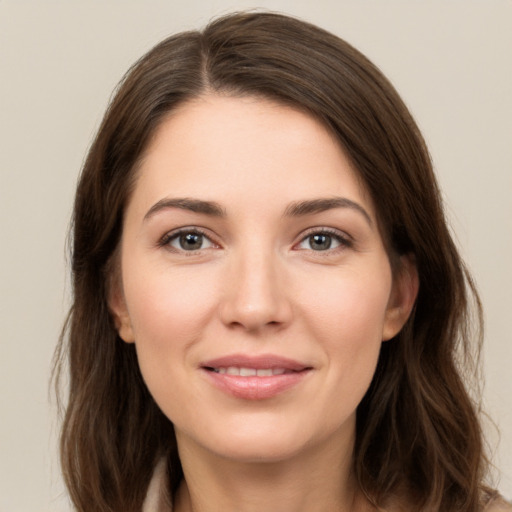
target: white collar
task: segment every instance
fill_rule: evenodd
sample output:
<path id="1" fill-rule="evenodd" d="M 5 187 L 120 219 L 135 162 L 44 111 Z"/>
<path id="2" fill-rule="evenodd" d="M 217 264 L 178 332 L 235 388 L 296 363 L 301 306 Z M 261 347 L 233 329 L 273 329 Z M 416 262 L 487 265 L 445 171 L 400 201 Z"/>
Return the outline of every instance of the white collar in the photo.
<path id="1" fill-rule="evenodd" d="M 168 485 L 167 466 L 166 459 L 162 458 L 155 467 L 142 508 L 142 512 L 172 512 L 172 501 L 168 492 Z"/>

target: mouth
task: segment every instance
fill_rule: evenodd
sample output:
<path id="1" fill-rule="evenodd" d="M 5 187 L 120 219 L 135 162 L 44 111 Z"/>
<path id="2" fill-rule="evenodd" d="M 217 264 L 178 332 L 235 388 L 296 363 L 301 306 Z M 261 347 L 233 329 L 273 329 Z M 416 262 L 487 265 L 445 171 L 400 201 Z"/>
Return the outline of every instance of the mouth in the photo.
<path id="1" fill-rule="evenodd" d="M 202 362 L 200 366 L 206 369 L 217 373 L 247 376 L 254 376 L 261 372 L 261 376 L 279 375 L 283 374 L 311 369 L 311 366 L 299 361 L 281 356 L 272 354 L 251 355 L 239 354 L 233 354 Z"/>
<path id="2" fill-rule="evenodd" d="M 273 355 L 266 355 L 253 357 L 242 355 L 231 355 L 206 362 L 199 366 L 204 372 L 208 381 L 223 392 L 235 398 L 246 400 L 262 400 L 272 398 L 299 385 L 313 369 L 313 367 L 297 361 Z"/>
<path id="3" fill-rule="evenodd" d="M 295 371 L 282 368 L 256 368 L 242 367 L 231 366 L 227 367 L 205 367 L 205 370 L 224 375 L 232 375 L 244 377 L 268 377 L 290 373 L 292 373 Z"/>

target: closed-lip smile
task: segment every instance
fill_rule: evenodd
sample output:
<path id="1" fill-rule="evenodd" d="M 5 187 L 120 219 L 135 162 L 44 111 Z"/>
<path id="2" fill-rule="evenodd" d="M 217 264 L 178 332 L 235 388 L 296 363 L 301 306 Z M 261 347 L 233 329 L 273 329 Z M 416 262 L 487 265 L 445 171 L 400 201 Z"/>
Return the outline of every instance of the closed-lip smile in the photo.
<path id="1" fill-rule="evenodd" d="M 248 400 L 262 400 L 271 398 L 293 387 L 301 382 L 312 369 L 312 366 L 285 357 L 268 354 L 253 356 L 234 354 L 206 361 L 200 364 L 200 369 L 204 371 L 209 381 L 222 391 L 237 398 Z"/>

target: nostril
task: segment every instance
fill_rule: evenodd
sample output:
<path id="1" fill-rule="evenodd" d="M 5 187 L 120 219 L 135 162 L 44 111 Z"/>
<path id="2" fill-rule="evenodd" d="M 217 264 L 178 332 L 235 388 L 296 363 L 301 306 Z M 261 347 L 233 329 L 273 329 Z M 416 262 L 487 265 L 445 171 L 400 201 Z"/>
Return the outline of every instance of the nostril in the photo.
<path id="1" fill-rule="evenodd" d="M 226 288 L 219 306 L 220 317 L 224 325 L 232 329 L 241 328 L 248 331 L 258 331 L 270 328 L 276 329 L 288 324 L 292 318 L 290 298 L 286 290 L 267 275 L 263 276 L 261 272 L 254 271 L 250 276 L 237 285 L 233 282 Z"/>

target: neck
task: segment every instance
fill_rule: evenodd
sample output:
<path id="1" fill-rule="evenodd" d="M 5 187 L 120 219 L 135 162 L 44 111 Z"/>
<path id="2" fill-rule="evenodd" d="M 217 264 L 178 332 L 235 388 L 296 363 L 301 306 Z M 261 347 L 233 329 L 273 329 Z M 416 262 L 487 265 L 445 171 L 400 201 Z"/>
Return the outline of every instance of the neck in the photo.
<path id="1" fill-rule="evenodd" d="M 327 510 L 339 512 L 354 512 L 367 509 L 361 508 L 362 500 L 352 472 L 353 437 L 334 450 L 331 442 L 325 446 L 317 446 L 285 460 L 266 462 L 242 462 L 220 457 L 190 443 L 180 447 L 180 456 L 184 472 L 184 479 L 175 498 L 175 512 L 253 512 L 265 510 L 280 512 L 318 512 Z"/>

